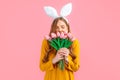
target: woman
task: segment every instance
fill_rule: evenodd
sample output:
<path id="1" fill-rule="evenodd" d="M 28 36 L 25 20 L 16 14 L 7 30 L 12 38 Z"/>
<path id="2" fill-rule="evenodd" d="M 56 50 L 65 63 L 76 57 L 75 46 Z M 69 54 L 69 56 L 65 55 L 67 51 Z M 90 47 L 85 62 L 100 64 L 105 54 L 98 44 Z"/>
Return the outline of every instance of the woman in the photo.
<path id="1" fill-rule="evenodd" d="M 40 62 L 40 66 L 39 66 L 42 71 L 46 71 L 46 73 L 44 79 L 45 80 L 74 80 L 74 75 L 73 73 L 78 70 L 80 66 L 80 62 L 79 59 L 80 61 L 79 55 L 80 57 L 79 53 L 80 55 L 80 48 L 79 41 L 77 39 L 73 41 L 73 42 L 70 48 L 69 49 L 65 48 L 62 48 L 57 51 L 50 46 L 48 41 L 45 38 L 42 43 L 41 51 Z M 54 20 L 51 26 L 50 34 L 54 32 L 54 33 L 58 32 L 62 33 L 60 32 L 64 32 L 66 33 L 70 32 L 70 27 L 68 23 L 65 18 L 61 17 L 59 17 L 55 19 Z M 61 60 L 65 60 L 65 68 L 66 69 L 62 70 L 58 67 L 58 62 Z"/>

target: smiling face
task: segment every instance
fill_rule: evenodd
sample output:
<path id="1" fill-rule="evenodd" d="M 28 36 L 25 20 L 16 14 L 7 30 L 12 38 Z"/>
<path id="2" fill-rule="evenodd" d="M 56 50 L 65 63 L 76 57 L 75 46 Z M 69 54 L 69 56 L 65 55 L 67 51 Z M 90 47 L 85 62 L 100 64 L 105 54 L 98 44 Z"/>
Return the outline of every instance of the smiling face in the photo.
<path id="1" fill-rule="evenodd" d="M 57 17 L 59 18 L 56 18 L 53 22 L 51 26 L 51 29 L 49 34 L 53 33 L 52 32 L 56 33 L 57 32 L 68 32 L 66 33 L 70 32 L 70 27 L 66 20 L 62 17 Z"/>
<path id="2" fill-rule="evenodd" d="M 56 32 L 61 32 L 59 33 L 64 32 L 68 33 L 68 26 L 61 20 L 60 19 L 57 23 L 56 28 Z"/>

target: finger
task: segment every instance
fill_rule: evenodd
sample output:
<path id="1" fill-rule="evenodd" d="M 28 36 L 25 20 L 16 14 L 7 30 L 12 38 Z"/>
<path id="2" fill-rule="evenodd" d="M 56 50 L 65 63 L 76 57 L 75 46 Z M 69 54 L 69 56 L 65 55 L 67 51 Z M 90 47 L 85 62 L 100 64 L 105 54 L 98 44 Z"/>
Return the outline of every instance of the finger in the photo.
<path id="1" fill-rule="evenodd" d="M 63 51 L 67 49 L 68 48 L 62 48 L 58 51 Z"/>
<path id="2" fill-rule="evenodd" d="M 64 52 L 60 52 L 60 55 L 64 55 L 65 53 Z"/>
<path id="3" fill-rule="evenodd" d="M 61 54 L 69 54 L 69 50 L 62 50 L 58 52 Z"/>
<path id="4" fill-rule="evenodd" d="M 59 54 L 62 56 L 63 56 L 67 55 L 64 53 Z"/>
<path id="5" fill-rule="evenodd" d="M 66 57 L 70 54 L 62 54 Z"/>
<path id="6" fill-rule="evenodd" d="M 61 57 L 58 59 L 61 60 L 65 58 Z"/>
<path id="7" fill-rule="evenodd" d="M 63 55 L 61 54 L 57 55 L 60 57 L 63 57 Z"/>
<path id="8" fill-rule="evenodd" d="M 69 52 L 69 50 L 65 49 L 64 49 L 59 52 Z"/>
<path id="9" fill-rule="evenodd" d="M 65 52 L 60 53 L 63 55 L 64 55 L 68 54 Z"/>

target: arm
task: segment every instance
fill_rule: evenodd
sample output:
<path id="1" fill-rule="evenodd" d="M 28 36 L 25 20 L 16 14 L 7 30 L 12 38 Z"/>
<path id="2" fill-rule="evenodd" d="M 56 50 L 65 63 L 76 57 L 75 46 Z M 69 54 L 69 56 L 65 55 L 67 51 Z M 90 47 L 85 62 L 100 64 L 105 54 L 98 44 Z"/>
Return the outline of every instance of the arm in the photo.
<path id="1" fill-rule="evenodd" d="M 53 66 L 52 60 L 48 60 L 47 62 L 43 62 L 44 57 L 46 54 L 49 48 L 49 46 L 47 42 L 48 41 L 44 39 L 42 43 L 41 50 L 40 62 L 39 67 L 42 71 L 53 70 L 54 68 L 54 64 Z"/>
<path id="2" fill-rule="evenodd" d="M 74 71 L 74 72 L 78 70 L 80 66 L 80 48 L 79 41 L 77 40 L 75 40 L 72 45 L 72 51 L 74 55 L 75 53 L 76 58 L 74 59 L 72 59 L 69 55 L 68 59 L 68 63 L 65 65 L 66 69 L 71 70 L 69 71 Z"/>

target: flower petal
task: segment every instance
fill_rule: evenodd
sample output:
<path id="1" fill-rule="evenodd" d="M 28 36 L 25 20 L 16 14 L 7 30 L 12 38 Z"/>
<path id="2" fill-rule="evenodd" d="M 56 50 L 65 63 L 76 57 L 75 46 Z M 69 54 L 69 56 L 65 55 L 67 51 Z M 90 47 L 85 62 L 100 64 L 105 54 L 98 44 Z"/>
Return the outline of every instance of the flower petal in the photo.
<path id="1" fill-rule="evenodd" d="M 51 37 L 49 35 L 45 35 L 45 39 L 50 40 L 51 40 Z"/>
<path id="2" fill-rule="evenodd" d="M 60 37 L 60 32 L 57 32 L 57 37 Z"/>
<path id="3" fill-rule="evenodd" d="M 61 31 L 60 38 L 64 38 L 64 33 L 62 32 Z"/>
<path id="4" fill-rule="evenodd" d="M 67 35 L 69 39 L 73 39 L 71 38 L 73 37 L 71 33 L 68 33 Z"/>
<path id="5" fill-rule="evenodd" d="M 57 37 L 55 33 L 51 33 L 51 36 L 52 38 L 56 38 Z"/>

